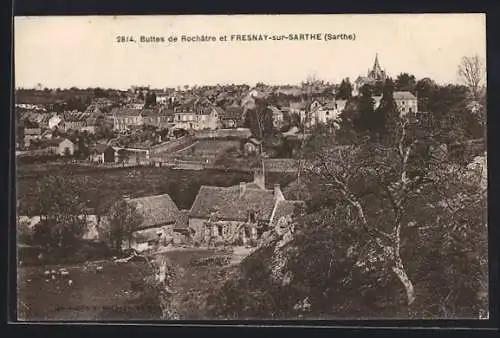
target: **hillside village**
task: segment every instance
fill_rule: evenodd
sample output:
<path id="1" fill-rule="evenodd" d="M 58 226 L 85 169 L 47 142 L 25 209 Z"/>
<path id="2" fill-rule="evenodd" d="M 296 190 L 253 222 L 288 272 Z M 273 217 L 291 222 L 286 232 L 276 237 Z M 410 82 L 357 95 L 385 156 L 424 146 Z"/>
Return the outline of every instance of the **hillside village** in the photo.
<path id="1" fill-rule="evenodd" d="M 269 86 L 259 84 L 253 88 L 243 85 L 184 88 L 153 89 L 149 87 L 133 87 L 128 91 L 95 89 L 91 90 L 74 90 L 72 100 L 58 99 L 55 103 L 45 104 L 26 103 L 26 101 L 36 101 L 39 94 L 31 90 L 19 90 L 16 100 L 17 139 L 16 148 L 19 154 L 37 156 L 47 155 L 70 156 L 83 160 L 102 162 L 103 145 L 110 145 L 115 151 L 115 157 L 107 156 L 105 162 L 123 162 L 141 155 L 141 162 L 149 158 L 145 155 L 151 152 L 151 148 L 188 134 L 195 135 L 204 131 L 222 131 L 213 135 L 234 135 L 239 138 L 246 133 L 239 130 L 251 128 L 251 134 L 243 141 L 264 142 L 267 136 L 288 132 L 294 127 L 298 127 L 300 132 L 304 132 L 318 124 L 336 123 L 350 98 L 357 95 L 360 86 L 386 80 L 376 56 L 373 68 L 366 77 L 358 77 L 348 93 L 337 85 L 314 80 L 299 86 Z M 394 97 L 401 114 L 419 113 L 417 96 L 410 91 L 394 91 Z M 256 124 L 248 116 L 263 103 L 262 121 Z M 382 97 L 381 92 L 373 96 L 376 110 Z M 130 149 L 125 156 L 117 156 L 120 149 Z M 57 97 L 61 89 L 44 94 Z"/>
<path id="2" fill-rule="evenodd" d="M 381 59 L 376 55 L 372 66 L 352 82 L 347 78 L 337 84 L 311 79 L 299 85 L 273 86 L 260 83 L 252 87 L 247 85 L 201 86 L 156 89 L 149 86 L 135 86 L 126 91 L 100 88 L 78 89 L 17 89 L 14 114 L 16 121 L 16 152 L 19 188 L 17 223 L 20 266 L 97 262 L 100 270 L 107 264 L 179 250 L 221 250 L 233 259 L 238 251 L 240 256 L 232 266 L 244 266 L 267 250 L 273 251 L 263 261 L 271 260 L 273 279 L 283 267 L 287 250 L 307 234 L 321 241 L 325 234 L 303 224 L 325 224 L 324 210 L 352 210 L 360 219 L 353 220 L 351 212 L 339 224 L 359 223 L 365 216 L 371 221 L 395 213 L 397 222 L 401 222 L 399 198 L 386 188 L 381 199 L 389 198 L 395 210 L 380 212 L 362 208 L 364 190 L 356 185 L 370 183 L 370 175 L 388 175 L 379 181 L 389 186 L 391 179 L 406 189 L 408 175 L 416 186 L 424 174 L 418 161 L 427 161 L 441 185 L 445 172 L 481 172 L 481 184 L 484 188 L 486 153 L 483 122 L 475 117 L 484 114 L 484 97 L 468 95 L 466 86 L 438 85 L 428 78 L 418 80 L 409 73 L 389 74 L 381 65 Z M 231 288 L 251 288 L 246 283 L 228 278 L 223 290 L 234 292 Z M 213 312 L 221 311 L 221 316 L 235 310 L 216 300 Z M 451 109 L 463 115 L 461 122 L 447 120 Z M 288 277 L 276 277 L 286 288 Z M 391 149 L 382 153 L 374 144 Z M 412 209 L 410 218 L 422 216 Z M 56 276 L 50 269 L 45 271 L 47 276 Z M 406 143 L 405 137 L 413 137 L 415 141 Z M 429 203 L 439 205 L 438 196 Z M 345 177 L 360 174 L 352 181 Z M 367 167 L 354 167 L 358 161 Z M 206 175 L 191 184 L 198 175 Z M 233 177 L 221 180 L 218 175 Z"/>

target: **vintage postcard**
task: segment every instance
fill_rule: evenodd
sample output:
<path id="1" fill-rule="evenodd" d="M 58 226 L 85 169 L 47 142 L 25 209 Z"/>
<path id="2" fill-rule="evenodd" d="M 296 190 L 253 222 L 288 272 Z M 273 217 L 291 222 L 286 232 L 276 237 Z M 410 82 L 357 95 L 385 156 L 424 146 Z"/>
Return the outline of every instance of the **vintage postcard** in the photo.
<path id="1" fill-rule="evenodd" d="M 488 297 L 486 99 L 486 37 L 485 14 L 415 14 L 335 15 L 57 16 L 14 18 L 15 80 L 14 100 L 17 214 L 17 312 L 18 321 L 214 320 L 279 319 L 488 319 Z"/>

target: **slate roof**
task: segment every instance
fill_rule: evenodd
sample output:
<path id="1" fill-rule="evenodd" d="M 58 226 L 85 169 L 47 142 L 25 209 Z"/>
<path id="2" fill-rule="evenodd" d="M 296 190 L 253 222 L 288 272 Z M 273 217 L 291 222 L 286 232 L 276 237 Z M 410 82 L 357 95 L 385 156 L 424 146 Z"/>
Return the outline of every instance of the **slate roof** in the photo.
<path id="1" fill-rule="evenodd" d="M 244 109 L 238 106 L 229 106 L 224 109 L 222 114 L 219 114 L 221 119 L 229 119 L 238 120 L 242 118 L 243 110 Z"/>
<path id="2" fill-rule="evenodd" d="M 283 201 L 279 201 L 276 207 L 275 213 L 274 213 L 271 225 L 272 226 L 276 225 L 279 220 L 283 217 L 290 215 L 292 216 L 295 212 L 297 207 L 298 208 L 304 208 L 305 206 L 305 202 L 303 201 L 281 200 Z"/>
<path id="3" fill-rule="evenodd" d="M 358 76 L 358 77 L 355 81 L 355 83 L 374 83 L 375 81 L 375 80 L 369 77 L 365 76 Z"/>
<path id="4" fill-rule="evenodd" d="M 174 229 L 180 230 L 184 229 L 188 229 L 188 226 L 189 210 L 180 210 L 180 216 L 178 221 Z"/>
<path id="5" fill-rule="evenodd" d="M 411 92 L 407 91 L 395 91 L 393 94 L 394 99 L 397 100 L 415 100 L 417 99 Z"/>
<path id="6" fill-rule="evenodd" d="M 81 112 L 77 111 L 67 111 L 63 113 L 63 119 L 68 122 L 82 122 L 86 120 L 86 119 L 90 117 L 90 113 Z"/>
<path id="7" fill-rule="evenodd" d="M 180 215 L 180 211 L 174 202 L 168 194 L 164 194 L 162 195 L 157 195 L 141 197 L 128 200 L 131 203 L 135 203 L 137 210 L 143 215 L 143 221 L 139 228 L 139 229 L 143 229 L 158 226 L 158 227 L 167 224 L 173 224 L 179 221 Z"/>
<path id="8" fill-rule="evenodd" d="M 112 115 L 121 117 L 122 116 L 138 116 L 141 112 L 142 110 L 140 109 L 128 108 L 114 108 L 112 111 Z"/>
<path id="9" fill-rule="evenodd" d="M 53 146 L 59 146 L 63 141 L 67 140 L 73 143 L 72 141 L 66 138 L 61 137 L 57 137 L 50 140 L 48 140 L 47 144 Z"/>
<path id="10" fill-rule="evenodd" d="M 209 218 L 212 212 L 217 211 L 219 219 L 224 220 L 243 221 L 247 221 L 249 211 L 255 211 L 257 219 L 263 221 L 269 221 L 274 207 L 274 194 L 272 190 L 258 189 L 251 187 L 246 187 L 244 193 L 240 196 L 240 186 L 224 187 L 202 186 L 199 191 L 191 208 L 189 216 L 193 218 Z"/>

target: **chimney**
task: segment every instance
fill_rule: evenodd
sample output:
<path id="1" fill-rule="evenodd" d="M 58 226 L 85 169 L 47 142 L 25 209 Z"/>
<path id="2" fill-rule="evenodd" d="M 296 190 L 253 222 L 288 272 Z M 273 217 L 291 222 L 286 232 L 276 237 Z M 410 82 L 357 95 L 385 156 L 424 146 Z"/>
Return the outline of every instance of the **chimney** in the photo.
<path id="1" fill-rule="evenodd" d="M 245 191 L 246 187 L 246 183 L 244 182 L 240 182 L 239 196 L 242 197 Z"/>
<path id="2" fill-rule="evenodd" d="M 274 184 L 274 196 L 275 200 L 279 201 L 284 200 L 285 200 L 284 196 L 280 188 L 280 185 L 278 184 Z"/>

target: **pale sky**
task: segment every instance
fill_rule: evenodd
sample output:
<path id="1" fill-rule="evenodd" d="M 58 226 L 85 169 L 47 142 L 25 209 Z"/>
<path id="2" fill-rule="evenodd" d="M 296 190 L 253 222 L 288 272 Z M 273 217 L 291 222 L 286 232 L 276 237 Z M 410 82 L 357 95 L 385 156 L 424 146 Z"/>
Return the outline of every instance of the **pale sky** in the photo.
<path id="1" fill-rule="evenodd" d="M 130 16 L 16 17 L 14 22 L 15 74 L 16 87 L 32 88 L 39 83 L 50 88 L 89 87 L 128 88 L 132 85 L 149 85 L 156 88 L 190 85 L 244 83 L 252 85 L 258 82 L 273 84 L 298 84 L 312 75 L 321 80 L 337 82 L 347 76 L 352 80 L 372 67 L 376 52 L 382 67 L 394 78 L 401 72 L 413 73 L 417 78 L 429 77 L 440 83 L 454 83 L 458 82 L 457 69 L 461 57 L 477 54 L 485 61 L 486 55 L 486 25 L 485 14 L 394 14 L 364 15 L 337 14 L 333 15 L 266 15 L 170 16 Z M 207 35 L 268 34 L 313 33 L 356 34 L 355 40 L 319 41 L 285 41 L 158 43 L 117 43 L 116 36 L 156 36 Z"/>

